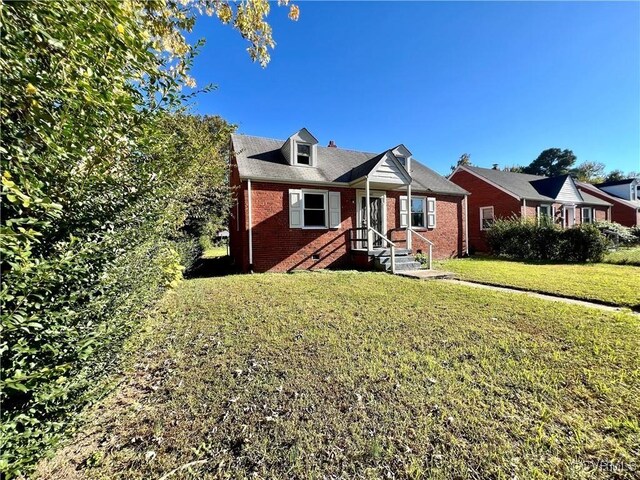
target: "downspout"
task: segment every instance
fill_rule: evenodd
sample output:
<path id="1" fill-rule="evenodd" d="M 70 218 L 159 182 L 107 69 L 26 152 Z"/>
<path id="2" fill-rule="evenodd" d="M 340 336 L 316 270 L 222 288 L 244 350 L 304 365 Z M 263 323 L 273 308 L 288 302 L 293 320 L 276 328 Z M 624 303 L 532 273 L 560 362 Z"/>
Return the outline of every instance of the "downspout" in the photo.
<path id="1" fill-rule="evenodd" d="M 464 199 L 465 229 L 465 252 L 466 256 L 469 256 L 469 235 L 468 222 L 469 224 L 468 215 L 468 195 L 465 195 Z"/>
<path id="2" fill-rule="evenodd" d="M 612 221 L 611 216 L 611 206 L 609 206 L 607 212 L 607 218 L 606 220 L 610 222 Z"/>
<path id="3" fill-rule="evenodd" d="M 525 220 L 527 217 L 527 209 L 526 200 L 527 199 L 523 198 L 523 209 L 522 216 Z"/>
<path id="4" fill-rule="evenodd" d="M 251 179 L 247 179 L 248 191 L 248 227 L 249 249 L 249 271 L 253 273 L 253 250 L 252 227 L 252 196 Z"/>

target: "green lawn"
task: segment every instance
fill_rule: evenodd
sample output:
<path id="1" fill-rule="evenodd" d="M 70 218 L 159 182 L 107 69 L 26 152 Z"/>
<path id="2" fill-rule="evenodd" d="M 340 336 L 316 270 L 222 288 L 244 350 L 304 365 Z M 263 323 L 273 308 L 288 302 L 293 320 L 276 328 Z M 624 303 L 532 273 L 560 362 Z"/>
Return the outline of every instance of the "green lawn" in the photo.
<path id="1" fill-rule="evenodd" d="M 157 479 L 184 465 L 169 478 L 515 478 L 611 478 L 612 467 L 620 478 L 632 478 L 640 445 L 640 323 L 636 316 L 432 281 L 409 280 L 382 273 L 336 273 L 251 275 L 189 280 L 167 296 L 128 347 L 126 373 L 111 395 L 86 413 L 87 425 L 54 459 L 40 465 L 39 474 L 47 478 Z"/>
<path id="2" fill-rule="evenodd" d="M 562 295 L 582 299 L 599 301 L 636 309 L 640 309 L 640 271 L 637 267 L 605 264 L 546 264 L 511 261 L 485 257 L 475 257 L 466 259 L 455 259 L 439 262 L 437 267 L 454 273 L 461 279 L 514 287 L 536 291 Z"/>
<path id="3" fill-rule="evenodd" d="M 608 253 L 605 258 L 604 262 L 613 264 L 630 265 L 640 266 L 640 247 L 632 247 L 628 248 L 621 248 L 615 251 Z"/>
<path id="4" fill-rule="evenodd" d="M 225 245 L 221 246 L 214 246 L 205 250 L 202 256 L 203 258 L 208 259 L 214 258 L 223 257 L 227 255 L 227 247 L 228 246 Z"/>

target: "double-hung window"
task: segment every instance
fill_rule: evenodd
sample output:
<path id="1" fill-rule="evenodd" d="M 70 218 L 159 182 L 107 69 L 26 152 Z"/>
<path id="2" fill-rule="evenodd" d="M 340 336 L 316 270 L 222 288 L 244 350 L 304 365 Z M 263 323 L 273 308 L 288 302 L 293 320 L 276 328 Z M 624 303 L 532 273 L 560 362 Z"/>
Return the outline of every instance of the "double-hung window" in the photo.
<path id="1" fill-rule="evenodd" d="M 551 218 L 552 216 L 552 209 L 551 205 L 545 204 L 539 206 L 538 214 L 539 218 Z"/>
<path id="2" fill-rule="evenodd" d="M 296 162 L 300 165 L 311 165 L 311 145 L 305 144 L 297 143 Z"/>
<path id="3" fill-rule="evenodd" d="M 328 229 L 340 228 L 341 222 L 341 207 L 340 192 L 321 190 L 299 189 L 289 189 L 289 228 Z"/>
<path id="4" fill-rule="evenodd" d="M 327 228 L 327 192 L 303 191 L 303 227 L 312 228 Z"/>
<path id="5" fill-rule="evenodd" d="M 411 225 L 414 227 L 426 228 L 426 197 L 411 197 Z"/>
<path id="6" fill-rule="evenodd" d="M 591 207 L 584 207 L 581 209 L 582 217 L 582 223 L 593 223 L 593 211 Z"/>
<path id="7" fill-rule="evenodd" d="M 493 205 L 488 207 L 480 207 L 480 226 L 481 230 L 488 230 L 493 225 L 494 221 L 494 209 Z"/>
<path id="8" fill-rule="evenodd" d="M 408 202 L 407 196 L 400 196 L 399 200 L 400 212 L 400 227 L 404 228 L 408 226 L 409 214 L 411 215 L 411 227 L 432 229 L 436 228 L 436 197 L 411 197 L 411 202 Z"/>

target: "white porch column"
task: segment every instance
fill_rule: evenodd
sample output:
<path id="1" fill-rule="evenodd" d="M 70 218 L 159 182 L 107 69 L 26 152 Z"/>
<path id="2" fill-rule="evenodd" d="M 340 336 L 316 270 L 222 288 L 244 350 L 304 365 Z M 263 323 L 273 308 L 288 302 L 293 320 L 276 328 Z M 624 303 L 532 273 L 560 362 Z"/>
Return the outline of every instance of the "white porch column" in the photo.
<path id="1" fill-rule="evenodd" d="M 369 225 L 370 227 L 370 187 L 369 178 L 367 175 L 366 180 L 366 197 L 365 216 L 365 220 L 367 231 L 366 229 L 367 243 L 367 251 L 371 251 Z"/>
<path id="2" fill-rule="evenodd" d="M 411 184 L 408 184 L 407 189 L 407 200 L 408 204 L 407 209 L 407 228 L 406 232 L 407 244 L 407 249 L 412 250 L 412 237 L 411 233 L 412 221 L 411 206 L 412 208 L 411 201 L 411 194 L 412 196 Z M 425 218 L 426 219 L 427 212 L 424 212 Z"/>

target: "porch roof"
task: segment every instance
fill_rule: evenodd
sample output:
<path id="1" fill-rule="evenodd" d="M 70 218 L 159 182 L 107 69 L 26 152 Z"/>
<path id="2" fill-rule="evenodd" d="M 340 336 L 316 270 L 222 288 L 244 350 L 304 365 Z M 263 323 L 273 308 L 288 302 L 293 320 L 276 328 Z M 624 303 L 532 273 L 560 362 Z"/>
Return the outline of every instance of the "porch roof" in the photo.
<path id="1" fill-rule="evenodd" d="M 362 176 L 362 172 L 375 166 L 383 154 L 370 153 L 331 147 L 317 147 L 317 167 L 289 165 L 280 150 L 285 141 L 245 135 L 232 134 L 232 142 L 238 165 L 240 177 L 261 180 L 291 183 L 335 183 L 348 185 Z M 411 162 L 412 190 L 419 192 L 429 192 L 456 195 L 464 195 L 469 193 L 413 158 Z"/>

